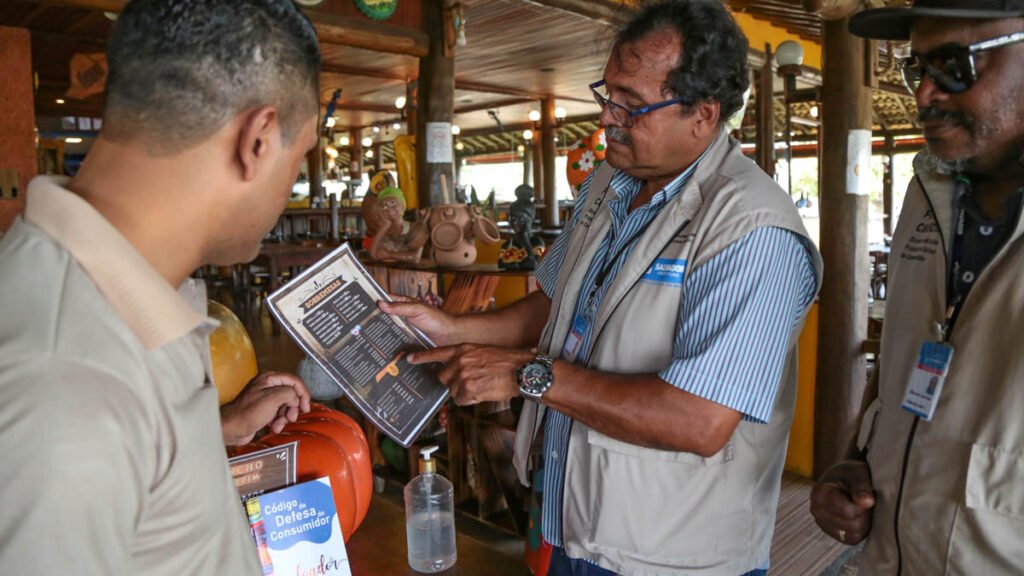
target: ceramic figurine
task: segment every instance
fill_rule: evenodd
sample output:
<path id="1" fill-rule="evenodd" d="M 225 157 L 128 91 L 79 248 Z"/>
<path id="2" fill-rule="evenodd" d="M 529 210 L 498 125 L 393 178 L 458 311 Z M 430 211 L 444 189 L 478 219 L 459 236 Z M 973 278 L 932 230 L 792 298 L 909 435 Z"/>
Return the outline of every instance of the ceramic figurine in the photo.
<path id="1" fill-rule="evenodd" d="M 361 210 L 366 229 L 366 235 L 371 237 L 376 236 L 378 232 L 389 224 L 386 219 L 382 219 L 383 213 L 377 212 L 375 208 L 378 201 L 378 196 L 385 188 L 395 188 L 396 186 L 393 176 L 387 170 L 381 170 L 372 174 L 370 178 L 370 184 L 366 194 L 362 202 L 362 206 Z M 404 206 L 404 195 L 402 201 Z"/>
<path id="2" fill-rule="evenodd" d="M 521 185 L 515 189 L 516 199 L 511 205 L 509 211 L 509 221 L 514 233 L 513 237 L 504 243 L 499 255 L 498 265 L 501 270 L 533 270 L 545 252 L 545 245 L 542 239 L 532 234 L 532 227 L 535 216 L 534 192 L 531 186 Z"/>
<path id="3" fill-rule="evenodd" d="M 418 262 L 429 235 L 423 217 L 412 223 L 404 221 L 405 205 L 404 194 L 397 188 L 385 188 L 377 194 L 372 216 L 380 226 L 371 246 L 370 255 L 374 260 L 383 261 Z"/>

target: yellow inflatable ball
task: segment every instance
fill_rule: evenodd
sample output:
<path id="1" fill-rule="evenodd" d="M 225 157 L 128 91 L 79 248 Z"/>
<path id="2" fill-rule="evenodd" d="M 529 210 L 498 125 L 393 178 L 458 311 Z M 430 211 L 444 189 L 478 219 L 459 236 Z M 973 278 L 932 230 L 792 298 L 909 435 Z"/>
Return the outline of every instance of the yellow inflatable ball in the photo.
<path id="1" fill-rule="evenodd" d="M 219 322 L 220 326 L 210 334 L 209 340 L 214 383 L 218 390 L 220 406 L 231 402 L 258 372 L 255 350 L 245 327 L 233 312 L 227 307 L 212 300 L 208 300 L 208 315 Z"/>

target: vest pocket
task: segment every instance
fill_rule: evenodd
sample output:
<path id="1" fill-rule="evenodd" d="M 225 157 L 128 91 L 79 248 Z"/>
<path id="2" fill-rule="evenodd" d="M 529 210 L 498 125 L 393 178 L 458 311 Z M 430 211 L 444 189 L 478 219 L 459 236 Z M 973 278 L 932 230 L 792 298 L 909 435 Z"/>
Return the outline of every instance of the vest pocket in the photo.
<path id="1" fill-rule="evenodd" d="M 1019 541 L 1024 528 L 1024 453 L 999 447 L 975 444 L 971 448 L 970 459 L 967 472 L 963 505 L 957 512 L 950 541 L 946 574 L 1018 574 L 1024 563 L 1024 549 Z"/>
<path id="2" fill-rule="evenodd" d="M 968 508 L 997 513 L 1024 522 L 1024 454 L 1002 450 L 997 447 L 976 445 L 972 447 L 966 486 L 965 503 Z"/>
<path id="3" fill-rule="evenodd" d="M 750 547 L 752 519 L 749 491 L 737 490 L 737 474 L 727 473 L 733 467 L 724 465 L 733 460 L 733 446 L 731 442 L 719 454 L 706 459 L 694 454 L 645 448 L 616 440 L 588 429 L 589 459 L 589 484 L 592 506 L 586 519 L 590 540 L 587 547 L 606 555 L 638 561 L 644 564 L 683 566 L 694 569 L 718 566 L 746 555 Z"/>

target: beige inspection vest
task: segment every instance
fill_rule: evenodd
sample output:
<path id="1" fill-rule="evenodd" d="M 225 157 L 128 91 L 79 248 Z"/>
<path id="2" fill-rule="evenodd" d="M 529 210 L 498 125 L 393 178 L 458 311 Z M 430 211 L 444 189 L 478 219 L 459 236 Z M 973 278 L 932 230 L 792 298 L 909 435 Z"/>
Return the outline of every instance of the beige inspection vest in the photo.
<path id="1" fill-rule="evenodd" d="M 896 575 L 901 554 L 903 576 L 1024 574 L 1024 340 L 1024 240 L 1024 220 L 1019 221 L 1011 238 L 977 280 L 964 303 L 949 340 L 956 351 L 932 422 L 919 421 L 912 434 L 915 417 L 901 408 L 905 387 L 923 341 L 941 339 L 939 327 L 946 311 L 947 255 L 953 235 L 953 187 L 951 179 L 929 172 L 920 160 L 914 162 L 917 175 L 908 190 L 889 258 L 889 288 L 880 360 L 880 413 L 865 420 L 865 429 L 875 422 L 868 455 L 877 501 L 865 557 L 867 574 Z M 899 517 L 899 550 L 895 532 L 897 497 L 904 468 L 905 478 Z"/>
<path id="2" fill-rule="evenodd" d="M 796 389 L 796 342 L 800 326 L 791 333 L 787 360 L 770 424 L 741 423 L 726 446 L 713 457 L 703 458 L 692 453 L 657 450 L 626 443 L 574 421 L 567 455 L 563 513 L 564 545 L 571 557 L 583 558 L 620 573 L 634 575 L 691 574 L 737 576 L 755 568 L 768 557 Z M 656 259 L 685 260 L 687 275 L 749 232 L 760 227 L 780 227 L 808 237 L 789 195 L 741 153 L 740 145 L 723 131 L 712 145 L 687 185 L 666 205 L 640 239 L 609 288 L 594 323 L 594 346 L 587 367 L 605 372 L 625 374 L 655 374 L 672 363 L 682 286 L 649 283 L 640 280 Z M 584 277 L 611 223 L 606 205 L 617 193 L 608 187 L 614 170 L 605 163 L 595 176 L 568 246 L 539 350 L 556 358 L 561 355 Z M 526 401 L 517 436 L 516 466 L 525 485 L 527 456 L 543 420 L 544 406 Z M 820 283 L 821 259 L 813 249 L 815 269 Z"/>

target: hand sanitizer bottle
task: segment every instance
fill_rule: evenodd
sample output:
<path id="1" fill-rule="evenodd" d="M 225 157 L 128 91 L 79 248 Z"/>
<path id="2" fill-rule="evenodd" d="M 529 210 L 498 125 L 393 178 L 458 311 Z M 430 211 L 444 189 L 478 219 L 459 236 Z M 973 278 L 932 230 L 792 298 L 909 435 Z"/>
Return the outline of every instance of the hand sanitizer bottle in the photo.
<path id="1" fill-rule="evenodd" d="M 444 477 L 436 473 L 436 461 L 430 457 L 438 449 L 437 445 L 422 448 L 418 475 L 405 486 L 404 493 L 406 513 L 408 560 L 410 567 L 418 572 L 433 573 L 448 569 L 456 563 L 456 551 L 452 484 Z"/>

